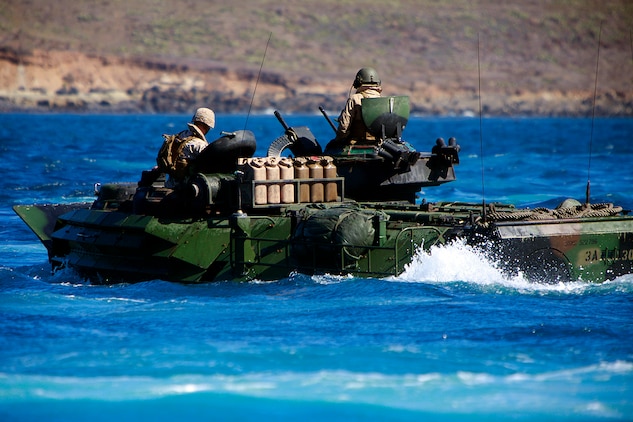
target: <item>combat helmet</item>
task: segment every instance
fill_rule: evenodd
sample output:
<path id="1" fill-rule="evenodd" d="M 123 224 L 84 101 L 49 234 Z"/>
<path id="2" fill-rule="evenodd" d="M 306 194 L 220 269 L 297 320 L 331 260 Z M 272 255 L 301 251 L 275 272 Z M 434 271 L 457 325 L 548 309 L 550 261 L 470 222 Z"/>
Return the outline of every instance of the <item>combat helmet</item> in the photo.
<path id="1" fill-rule="evenodd" d="M 364 67 L 359 70 L 356 75 L 353 85 L 354 88 L 358 88 L 363 85 L 370 85 L 381 86 L 381 81 L 376 70 L 370 67 Z"/>
<path id="2" fill-rule="evenodd" d="M 198 108 L 192 118 L 191 123 L 200 122 L 208 126 L 213 129 L 215 125 L 215 114 L 211 109 L 207 108 Z"/>

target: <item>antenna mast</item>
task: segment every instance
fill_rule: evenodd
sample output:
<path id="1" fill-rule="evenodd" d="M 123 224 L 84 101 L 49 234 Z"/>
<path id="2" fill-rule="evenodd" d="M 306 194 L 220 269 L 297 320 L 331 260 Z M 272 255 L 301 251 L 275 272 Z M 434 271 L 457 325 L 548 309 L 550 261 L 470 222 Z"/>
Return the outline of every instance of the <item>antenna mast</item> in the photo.
<path id="1" fill-rule="evenodd" d="M 246 118 L 244 127 L 246 131 L 248 119 L 250 115 L 256 91 L 262 70 L 267 52 L 268 47 L 272 36 L 272 32 L 270 32 L 269 36 L 262 59 L 259 71 L 257 77 L 251 100 Z"/>
<path id="2" fill-rule="evenodd" d="M 483 142 L 482 129 L 482 112 L 481 89 L 481 80 L 480 57 L 480 36 L 478 31 L 477 55 L 478 61 L 478 91 L 479 109 L 479 121 L 480 149 L 481 169 L 482 201 L 482 217 L 485 223 L 486 219 L 486 209 L 485 194 L 484 171 Z"/>
<path id="3" fill-rule="evenodd" d="M 595 76 L 594 89 L 593 99 L 592 114 L 591 128 L 589 148 L 588 171 L 587 179 L 586 192 L 585 204 L 589 206 L 590 200 L 590 175 L 592 152 L 592 146 L 594 127 L 596 100 L 597 91 L 598 73 L 599 66 L 600 48 L 601 41 L 602 21 L 601 21 L 600 25 L 598 41 L 598 45 Z"/>

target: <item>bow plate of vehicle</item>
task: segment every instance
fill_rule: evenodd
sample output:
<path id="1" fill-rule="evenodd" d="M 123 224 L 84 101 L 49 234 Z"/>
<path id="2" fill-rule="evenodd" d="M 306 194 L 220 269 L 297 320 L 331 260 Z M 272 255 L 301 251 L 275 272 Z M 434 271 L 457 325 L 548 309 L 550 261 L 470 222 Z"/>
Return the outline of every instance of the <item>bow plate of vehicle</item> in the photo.
<path id="1" fill-rule="evenodd" d="M 633 272 L 633 217 L 620 207 L 609 203 L 591 204 L 568 199 L 555 208 L 518 209 L 514 205 L 495 203 L 441 202 L 416 204 L 416 195 L 421 189 L 454 181 L 460 148 L 455 139 L 438 139 L 429 153 L 417 152 L 401 138 L 409 117 L 408 97 L 383 97 L 363 100 L 363 118 L 374 139 L 341 145 L 332 142 L 323 150 L 308 127 L 288 127 L 276 111 L 285 133 L 270 144 L 266 157 L 254 157 L 256 142 L 253 133 L 245 130 L 228 133 L 210 144 L 197 159 L 193 175 L 178 189 L 167 189 L 161 176 L 144 171 L 138 183 L 95 184 L 96 199 L 89 203 L 17 205 L 12 207 L 45 245 L 53 269 L 71 267 L 95 283 L 131 282 L 156 279 L 187 283 L 211 282 L 221 280 L 277 280 L 296 272 L 310 274 L 350 274 L 360 277 L 399 276 L 416 255 L 460 239 L 480 251 L 507 274 L 521 274 L 537 283 L 577 280 L 600 282 Z"/>

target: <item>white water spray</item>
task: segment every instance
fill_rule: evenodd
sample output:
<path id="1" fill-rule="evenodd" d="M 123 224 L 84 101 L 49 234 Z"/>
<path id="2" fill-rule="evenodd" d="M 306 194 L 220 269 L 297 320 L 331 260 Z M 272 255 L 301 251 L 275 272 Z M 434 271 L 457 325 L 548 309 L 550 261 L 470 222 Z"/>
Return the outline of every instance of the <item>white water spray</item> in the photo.
<path id="1" fill-rule="evenodd" d="M 431 247 L 429 252 L 419 248 L 414 256 L 411 263 L 406 266 L 404 272 L 393 280 L 405 282 L 442 283 L 464 283 L 486 287 L 500 288 L 499 293 L 509 290 L 522 293 L 543 293 L 554 292 L 570 294 L 580 294 L 599 289 L 612 290 L 614 284 L 619 285 L 623 283 L 626 288 L 631 285 L 631 280 L 627 277 L 617 279 L 613 281 L 600 284 L 589 283 L 584 281 L 549 283 L 536 283 L 528 280 L 520 272 L 516 275 L 505 274 L 499 267 L 498 263 L 492 261 L 482 252 L 466 244 L 465 240 L 458 240 L 449 244 Z"/>

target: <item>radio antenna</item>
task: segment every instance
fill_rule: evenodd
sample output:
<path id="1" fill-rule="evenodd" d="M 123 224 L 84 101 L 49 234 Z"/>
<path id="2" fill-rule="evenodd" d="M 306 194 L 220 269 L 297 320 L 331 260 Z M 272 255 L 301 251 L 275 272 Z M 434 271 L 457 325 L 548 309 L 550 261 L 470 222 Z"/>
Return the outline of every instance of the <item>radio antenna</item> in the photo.
<path id="1" fill-rule="evenodd" d="M 590 172 L 591 168 L 592 148 L 595 115 L 596 101 L 597 92 L 598 72 L 599 68 L 600 46 L 601 42 L 602 20 L 600 24 L 598 40 L 597 56 L 594 86 L 592 113 L 591 127 L 589 147 L 588 172 L 587 178 L 586 193 L 585 204 L 589 206 L 590 200 Z"/>
<path id="2" fill-rule="evenodd" d="M 252 96 L 245 122 L 244 129 L 246 130 L 247 125 L 248 121 L 250 115 L 254 100 L 256 91 L 259 81 L 260 77 L 263 67 L 269 44 L 272 36 L 272 32 L 270 32 L 268 40 L 265 49 L 260 66 Z"/>
<path id="3" fill-rule="evenodd" d="M 480 147 L 481 170 L 482 200 L 482 216 L 484 223 L 486 220 L 486 205 L 485 198 L 484 167 L 483 146 L 482 123 L 482 111 L 481 88 L 481 79 L 480 56 L 480 35 L 478 31 L 477 48 L 478 70 L 478 89 L 479 111 L 479 125 Z"/>

